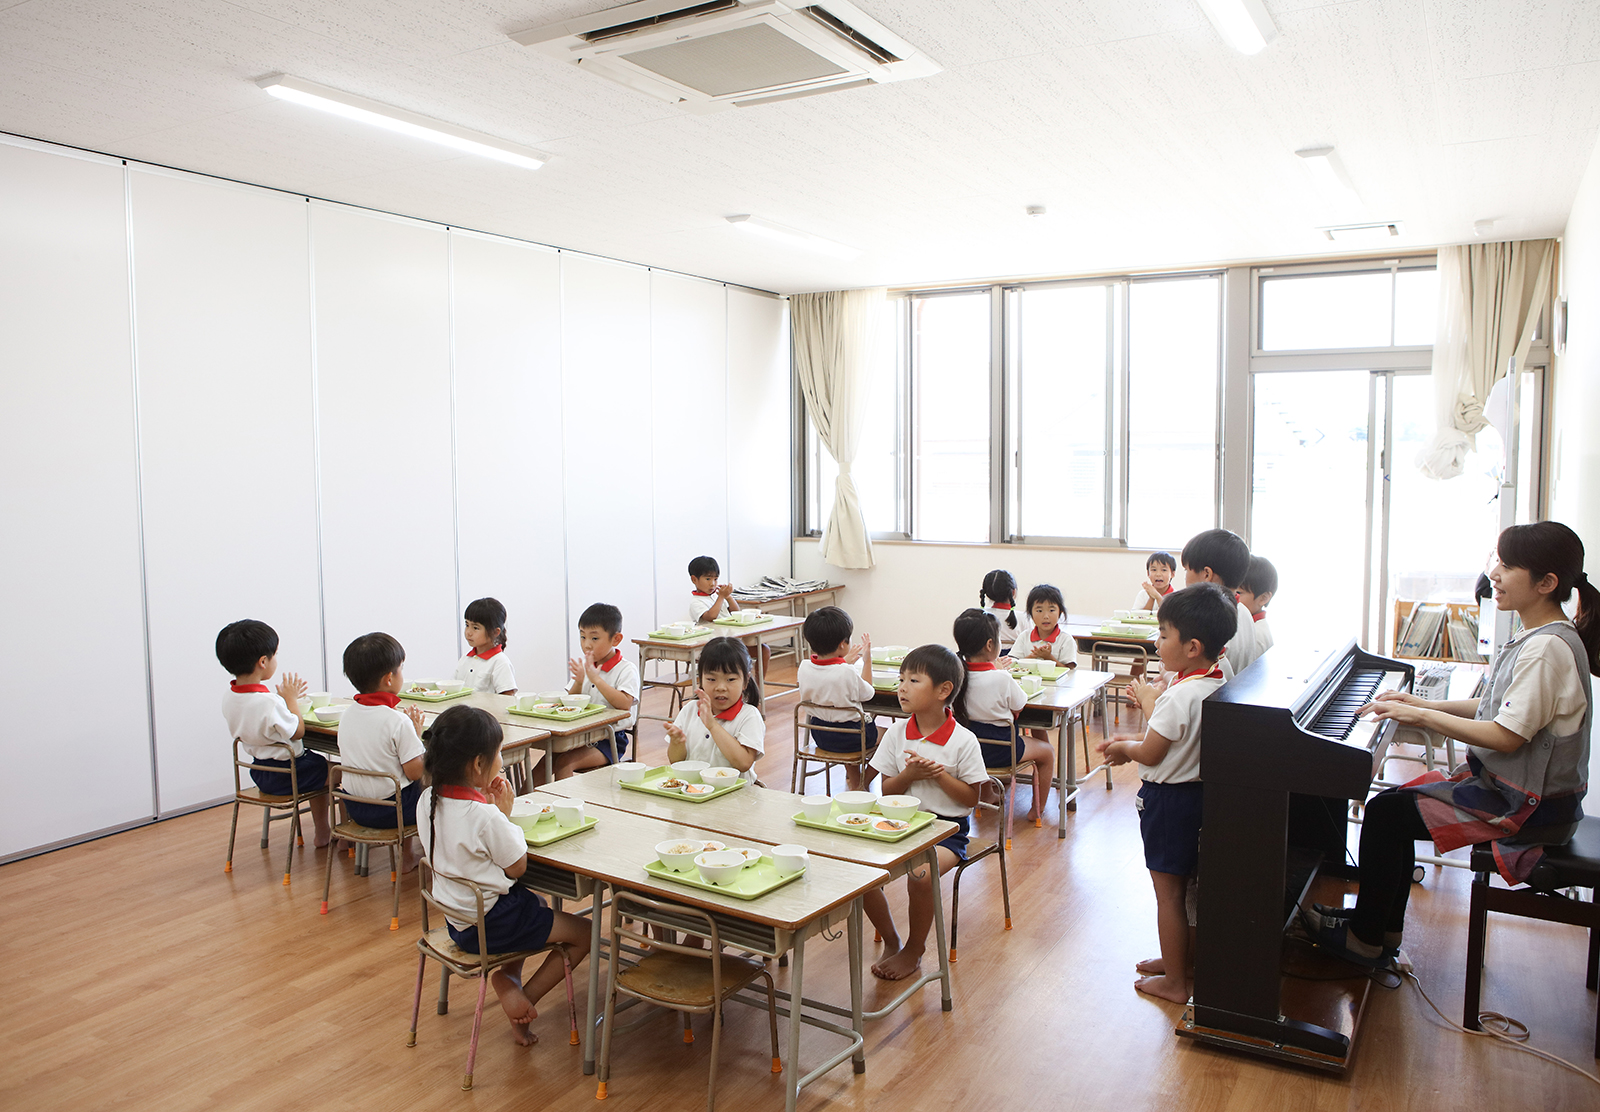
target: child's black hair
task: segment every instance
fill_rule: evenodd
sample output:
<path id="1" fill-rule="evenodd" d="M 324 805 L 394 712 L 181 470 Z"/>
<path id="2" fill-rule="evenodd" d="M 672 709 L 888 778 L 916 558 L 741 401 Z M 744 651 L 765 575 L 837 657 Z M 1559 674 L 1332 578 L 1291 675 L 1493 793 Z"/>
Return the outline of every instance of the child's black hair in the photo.
<path id="1" fill-rule="evenodd" d="M 1182 641 L 1199 640 L 1209 661 L 1214 663 L 1238 630 L 1238 605 L 1231 592 L 1213 583 L 1201 583 L 1175 591 L 1164 598 L 1157 611 L 1158 623 L 1171 626 Z"/>
<path id="2" fill-rule="evenodd" d="M 690 577 L 697 578 L 702 576 L 715 574 L 720 576 L 720 567 L 716 559 L 710 556 L 703 555 L 692 558 L 688 565 L 688 573 Z"/>
<path id="3" fill-rule="evenodd" d="M 1252 555 L 1249 562 L 1248 570 L 1240 585 L 1241 589 L 1254 596 L 1275 595 L 1278 589 L 1278 574 L 1273 564 L 1264 557 Z"/>
<path id="4" fill-rule="evenodd" d="M 1146 559 L 1146 571 L 1148 572 L 1152 565 L 1159 563 L 1163 564 L 1176 573 L 1178 562 L 1170 552 L 1162 550 L 1151 553 Z"/>
<path id="5" fill-rule="evenodd" d="M 1583 569 L 1584 545 L 1574 530 L 1559 522 L 1543 521 L 1509 527 L 1499 535 L 1496 554 L 1502 567 L 1526 569 L 1531 582 L 1536 584 L 1548 574 L 1554 574 L 1559 582 L 1548 598 L 1558 605 L 1565 603 L 1575 590 L 1578 597 L 1575 625 L 1587 652 L 1591 672 L 1600 676 L 1600 591 L 1589 580 Z"/>
<path id="6" fill-rule="evenodd" d="M 1242 538 L 1226 529 L 1211 529 L 1195 535 L 1184 547 L 1181 554 L 1182 566 L 1195 572 L 1209 567 L 1228 590 L 1237 590 L 1248 570 L 1250 555 L 1249 548 Z"/>
<path id="7" fill-rule="evenodd" d="M 386 633 L 376 632 L 358 637 L 348 645 L 343 655 L 343 672 L 360 693 L 373 693 L 384 676 L 393 671 L 405 661 L 405 651 L 396 638 Z"/>
<path id="8" fill-rule="evenodd" d="M 697 680 L 708 670 L 743 673 L 745 680 L 743 696 L 745 702 L 760 711 L 761 706 L 761 692 L 756 680 L 749 652 L 743 642 L 731 637 L 718 637 L 708 642 L 701 651 L 698 663 Z"/>
<path id="9" fill-rule="evenodd" d="M 1058 608 L 1060 615 L 1059 622 L 1064 623 L 1067 619 L 1067 611 L 1061 591 L 1053 585 L 1041 583 L 1031 589 L 1026 599 L 1026 609 L 1031 620 L 1033 608 L 1040 603 L 1048 603 L 1053 604 Z"/>
<path id="10" fill-rule="evenodd" d="M 274 656 L 278 652 L 279 638 L 272 626 L 258 620 L 248 619 L 233 622 L 223 628 L 216 639 L 215 649 L 218 660 L 225 670 L 236 677 L 249 674 L 255 670 L 261 658 Z"/>
<path id="11" fill-rule="evenodd" d="M 847 612 L 836 606 L 831 605 L 821 607 L 807 615 L 802 626 L 802 635 L 815 654 L 824 654 L 832 652 L 850 639 L 853 633 L 853 622 Z"/>
<path id="12" fill-rule="evenodd" d="M 1007 626 L 1014 631 L 1017 627 L 1017 620 L 1014 612 L 1016 599 L 1017 583 L 1013 575 L 1004 569 L 994 569 L 985 576 L 980 591 L 980 606 L 987 606 L 992 602 L 996 604 L 1007 603 L 1012 607 L 1006 618 Z"/>
<path id="13" fill-rule="evenodd" d="M 959 700 L 964 692 L 966 673 L 962 660 L 945 646 L 936 644 L 927 644 L 912 649 L 901 663 L 900 670 L 902 674 L 908 673 L 925 675 L 936 685 L 947 682 L 952 683 L 951 701 Z M 992 616 L 987 616 L 992 623 Z"/>
<path id="14" fill-rule="evenodd" d="M 609 603 L 595 603 L 588 606 L 581 614 L 577 624 L 579 629 L 599 627 L 610 637 L 622 632 L 623 618 L 620 608 Z"/>
<path id="15" fill-rule="evenodd" d="M 507 644 L 506 633 L 507 610 L 499 601 L 489 596 L 472 601 L 465 609 L 464 620 L 477 623 L 492 633 L 496 633 L 495 643 L 503 648 Z"/>
<path id="16" fill-rule="evenodd" d="M 468 771 L 478 757 L 491 761 L 503 742 L 503 731 L 497 720 L 488 712 L 480 708 L 458 704 L 444 711 L 421 736 L 425 744 L 424 767 L 431 789 L 428 818 L 430 837 L 428 841 L 430 867 L 433 862 L 433 850 L 437 843 L 435 824 L 439 787 L 447 785 L 468 786 Z"/>
<path id="17" fill-rule="evenodd" d="M 967 665 L 979 654 L 992 644 L 997 648 L 999 635 L 998 622 L 994 616 L 981 609 L 969 608 L 957 617 L 953 625 L 953 635 L 957 648 L 956 653 L 964 673 Z M 965 703 L 967 685 L 963 682 L 958 688 L 953 701 L 956 719 L 964 725 L 970 724 Z"/>

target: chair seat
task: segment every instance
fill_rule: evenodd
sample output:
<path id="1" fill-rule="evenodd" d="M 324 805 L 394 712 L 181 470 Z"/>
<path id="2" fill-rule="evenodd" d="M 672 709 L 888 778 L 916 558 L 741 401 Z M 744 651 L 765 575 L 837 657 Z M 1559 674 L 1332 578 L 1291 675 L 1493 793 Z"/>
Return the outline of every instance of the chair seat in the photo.
<path id="1" fill-rule="evenodd" d="M 294 797 L 289 795 L 275 795 L 266 793 L 258 787 L 247 787 L 236 790 L 236 798 L 242 801 L 252 802 L 267 805 L 289 805 L 294 801 Z M 319 791 L 301 795 L 302 799 L 310 798 L 311 795 L 322 794 L 320 789 Z"/>
<path id="2" fill-rule="evenodd" d="M 1541 890 L 1581 887 L 1592 888 L 1600 885 L 1600 817 L 1587 817 L 1581 820 L 1577 831 L 1569 843 L 1562 846 L 1546 846 L 1544 857 L 1529 879 L 1530 885 Z M 1496 868 L 1491 842 L 1473 846 L 1470 865 L 1474 872 L 1493 872 Z"/>
<path id="3" fill-rule="evenodd" d="M 457 965 L 476 966 L 480 961 L 480 955 L 462 950 L 450 936 L 447 928 L 432 928 L 419 940 L 438 957 Z M 541 951 L 523 951 L 487 955 L 490 966 L 503 964 Z"/>
<path id="4" fill-rule="evenodd" d="M 863 756 L 853 752 L 840 752 L 815 748 L 808 746 L 802 746 L 796 751 L 804 760 L 833 763 L 859 763 L 863 760 L 870 760 L 876 752 L 876 746 L 868 748 Z"/>
<path id="5" fill-rule="evenodd" d="M 713 996 L 712 964 L 709 958 L 663 952 L 646 955 L 637 965 L 619 972 L 616 979 L 619 986 L 639 995 L 671 1005 L 709 1007 L 715 1002 Z M 766 972 L 763 963 L 723 953 L 721 962 L 724 996 L 732 993 Z"/>
<path id="6" fill-rule="evenodd" d="M 352 822 L 342 822 L 333 827 L 333 836 L 351 841 L 372 844 L 386 844 L 417 835 L 417 825 L 407 825 L 397 834 L 395 828 L 372 828 Z"/>

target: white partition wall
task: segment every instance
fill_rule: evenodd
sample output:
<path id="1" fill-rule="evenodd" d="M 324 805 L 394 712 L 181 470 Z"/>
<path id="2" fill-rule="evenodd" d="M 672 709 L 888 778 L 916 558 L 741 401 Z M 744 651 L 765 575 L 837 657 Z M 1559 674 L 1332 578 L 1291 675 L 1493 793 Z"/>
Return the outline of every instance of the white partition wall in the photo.
<path id="1" fill-rule="evenodd" d="M 136 279 L 145 544 L 160 811 L 168 813 L 231 794 L 233 782 L 226 737 L 215 709 L 228 678 L 216 660 L 213 641 L 223 624 L 246 617 L 267 621 L 280 634 L 279 673 L 296 672 L 316 691 L 324 684 L 319 598 L 306 202 L 299 198 L 182 175 L 135 169 L 131 184 Z"/>
<path id="2" fill-rule="evenodd" d="M 138 531 L 133 364 L 124 169 L 118 164 L 0 145 L 0 358 L 6 399 L 0 409 L 0 609 L 0 673 L 15 694 L 4 723 L 5 788 L 0 793 L 0 856 L 152 816 L 153 804 Z M 96 714 L 76 713 L 92 701 Z"/>
<path id="3" fill-rule="evenodd" d="M 562 485 L 560 255 L 551 249 L 451 231 L 451 254 L 461 605 L 488 594 L 507 606 L 508 650 L 522 691 L 550 690 L 564 679 L 567 630 Z"/>
<path id="4" fill-rule="evenodd" d="M 407 650 L 407 673 L 417 678 L 447 675 L 453 667 L 458 643 L 452 466 L 447 235 L 443 228 L 318 203 L 312 206 L 316 371 L 318 385 L 325 622 L 330 691 L 351 691 L 340 667 L 344 648 L 355 636 L 379 630 L 396 636 Z"/>
<path id="5" fill-rule="evenodd" d="M 730 523 L 730 556 L 725 573 L 739 583 L 750 583 L 770 574 L 789 575 L 791 566 L 791 394 L 787 300 L 728 286 L 727 450 L 729 455 L 728 488 Z"/>

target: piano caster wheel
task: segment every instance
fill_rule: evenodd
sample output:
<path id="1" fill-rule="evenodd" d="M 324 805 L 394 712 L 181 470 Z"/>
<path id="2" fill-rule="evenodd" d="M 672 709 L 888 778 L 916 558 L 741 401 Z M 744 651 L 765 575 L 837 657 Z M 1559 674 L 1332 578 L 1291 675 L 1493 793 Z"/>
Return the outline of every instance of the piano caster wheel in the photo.
<path id="1" fill-rule="evenodd" d="M 1415 865 L 1412 872 L 1412 879 L 1413 883 L 1421 884 L 1426 874 L 1425 866 L 1421 865 Z"/>

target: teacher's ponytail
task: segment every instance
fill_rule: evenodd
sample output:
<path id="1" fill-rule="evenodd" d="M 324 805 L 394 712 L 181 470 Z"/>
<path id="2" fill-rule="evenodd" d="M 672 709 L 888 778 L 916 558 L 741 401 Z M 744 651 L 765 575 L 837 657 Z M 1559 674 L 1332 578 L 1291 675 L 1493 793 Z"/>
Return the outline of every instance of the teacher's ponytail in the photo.
<path id="1" fill-rule="evenodd" d="M 1558 605 L 1565 604 L 1575 591 L 1578 601 L 1574 623 L 1584 646 L 1591 674 L 1600 675 L 1600 591 L 1589 580 L 1584 570 L 1584 545 L 1575 532 L 1564 524 L 1551 520 L 1509 527 L 1500 534 L 1497 543 L 1498 559 L 1503 566 L 1526 569 L 1532 582 L 1537 583 L 1549 574 L 1555 575 L 1558 582 L 1549 599 Z"/>

